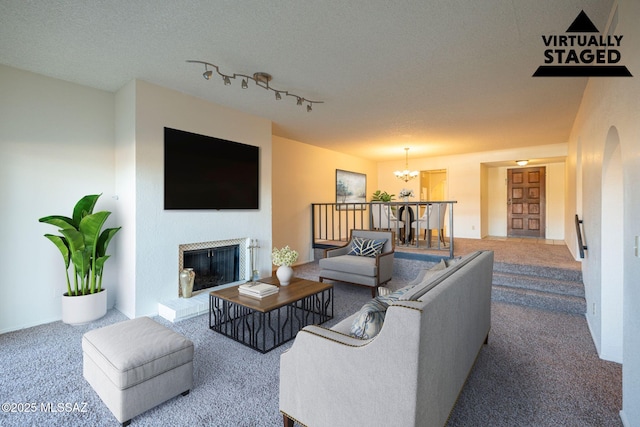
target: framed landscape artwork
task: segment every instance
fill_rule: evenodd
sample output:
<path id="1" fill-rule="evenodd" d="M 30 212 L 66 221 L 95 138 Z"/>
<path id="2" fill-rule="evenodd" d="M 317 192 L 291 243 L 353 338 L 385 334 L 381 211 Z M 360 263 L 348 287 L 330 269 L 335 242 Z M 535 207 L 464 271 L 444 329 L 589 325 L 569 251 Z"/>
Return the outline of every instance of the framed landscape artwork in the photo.
<path id="1" fill-rule="evenodd" d="M 336 169 L 336 203 L 366 203 L 366 176 L 365 174 L 353 172 Z M 349 209 L 364 209 L 366 206 L 357 204 L 348 206 Z M 338 209 L 345 209 L 345 206 L 338 205 Z"/>

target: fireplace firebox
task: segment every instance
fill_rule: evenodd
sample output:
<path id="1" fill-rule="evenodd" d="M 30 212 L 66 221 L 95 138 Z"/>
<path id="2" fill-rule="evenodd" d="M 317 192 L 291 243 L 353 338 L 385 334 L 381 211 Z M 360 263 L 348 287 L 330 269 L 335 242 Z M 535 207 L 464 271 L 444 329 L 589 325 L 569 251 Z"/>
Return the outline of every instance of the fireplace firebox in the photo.
<path id="1" fill-rule="evenodd" d="M 193 291 L 196 291 L 238 281 L 239 279 L 239 245 L 228 246 L 197 250 L 188 251 L 184 253 L 184 268 L 192 268 L 196 274 Z"/>
<path id="2" fill-rule="evenodd" d="M 179 271 L 185 268 L 192 268 L 195 273 L 195 278 L 193 291 L 196 292 L 225 285 L 237 283 L 245 280 L 246 266 L 247 239 L 228 240 L 179 245 Z M 180 297 L 180 289 L 177 290 Z"/>

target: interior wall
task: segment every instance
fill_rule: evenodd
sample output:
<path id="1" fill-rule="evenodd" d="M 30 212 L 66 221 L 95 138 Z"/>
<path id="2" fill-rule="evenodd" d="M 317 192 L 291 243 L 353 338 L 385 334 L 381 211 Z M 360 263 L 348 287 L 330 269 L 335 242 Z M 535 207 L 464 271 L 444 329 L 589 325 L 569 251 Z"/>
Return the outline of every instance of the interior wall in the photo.
<path id="1" fill-rule="evenodd" d="M 635 253 L 635 237 L 640 235 L 640 188 L 637 184 L 640 180 L 640 124 L 637 119 L 640 108 L 640 82 L 637 77 L 629 78 L 589 78 L 569 141 L 570 158 L 575 158 L 580 153 L 581 176 L 574 181 L 582 183 L 582 208 L 586 241 L 588 248 L 582 266 L 588 310 L 587 319 L 596 346 L 600 346 L 602 336 L 612 332 L 600 327 L 600 317 L 593 315 L 594 305 L 596 315 L 602 311 L 600 295 L 607 290 L 602 287 L 601 278 L 606 276 L 611 267 L 603 263 L 600 255 L 602 249 L 601 232 L 607 225 L 601 217 L 603 160 L 608 132 L 614 125 L 619 135 L 622 162 L 624 210 L 622 227 L 623 231 L 622 249 L 623 257 L 623 368 L 623 397 L 621 417 L 625 426 L 640 425 L 640 325 L 640 287 L 637 280 L 640 275 L 640 260 Z M 624 36 L 621 48 L 621 61 L 636 77 L 640 72 L 640 28 L 637 23 L 640 18 L 640 2 L 629 0 L 619 0 L 619 20 L 615 33 Z M 575 235 L 571 235 L 573 241 L 568 243 L 569 248 L 576 248 Z M 572 222 L 575 216 L 567 213 L 566 223 Z M 577 188 L 569 188 L 569 194 L 578 195 Z M 576 173 L 575 164 L 571 173 Z"/>
<path id="2" fill-rule="evenodd" d="M 96 210 L 108 210 L 113 212 L 106 225 L 110 227 L 118 223 L 118 213 L 113 199 L 114 187 L 114 96 L 110 93 L 0 65 L 0 157 L 2 164 L 0 168 L 0 237 L 0 261 L 3 273 L 3 284 L 0 288 L 0 333 L 20 329 L 61 319 L 60 299 L 66 288 L 63 261 L 58 249 L 44 237 L 45 233 L 58 233 L 54 226 L 37 223 L 40 217 L 57 214 L 71 217 L 74 204 L 84 195 L 104 193 L 96 205 Z M 111 288 L 116 281 L 115 262 L 110 259 L 105 265 L 104 287 Z M 113 304 L 115 295 L 109 294 L 109 303 Z"/>
<path id="3" fill-rule="evenodd" d="M 118 297 L 115 308 L 133 318 L 135 313 L 136 290 L 135 283 L 131 283 L 130 277 L 135 276 L 137 262 L 136 251 L 136 217 L 135 213 L 136 205 L 136 156 L 135 152 L 136 144 L 135 126 L 136 122 L 136 83 L 134 79 L 118 91 L 115 97 L 116 102 L 115 111 L 116 115 L 115 122 L 115 162 L 116 166 L 115 175 L 115 187 L 119 205 L 128 208 L 122 209 L 118 218 L 119 224 L 122 228 L 118 234 L 118 238 L 111 241 L 115 248 L 118 277 L 115 286 Z"/>
<path id="4" fill-rule="evenodd" d="M 488 193 L 488 205 L 487 209 L 488 231 L 488 235 L 493 236 L 506 236 L 508 224 L 507 217 L 507 168 L 505 167 L 492 167 L 488 169 L 488 188 L 492 189 Z"/>
<path id="5" fill-rule="evenodd" d="M 603 163 L 603 189 L 602 214 L 603 222 L 607 222 L 601 229 L 601 256 L 603 265 L 608 267 L 602 271 L 604 275 L 601 279 L 602 289 L 602 329 L 609 332 L 602 335 L 601 354 L 602 359 L 623 363 L 622 346 L 622 337 L 623 331 L 621 307 L 623 303 L 623 232 L 624 210 L 622 160 L 619 139 L 616 129 L 612 127 L 608 132 Z"/>
<path id="6" fill-rule="evenodd" d="M 126 316 L 135 317 L 157 314 L 157 306 L 159 301 L 178 297 L 178 248 L 180 244 L 240 238 L 257 239 L 262 248 L 258 251 L 257 268 L 263 277 L 271 274 L 271 262 L 266 253 L 272 242 L 271 221 L 272 162 L 271 121 L 227 108 L 175 91 L 139 80 L 135 81 L 135 146 L 133 162 L 129 157 L 123 164 L 135 164 L 135 182 L 126 184 L 135 186 L 135 199 L 121 202 L 126 221 L 135 221 L 135 230 L 122 230 L 126 240 L 135 240 L 135 264 L 121 262 L 123 286 L 135 289 L 135 301 L 119 301 L 117 306 L 126 311 L 135 305 L 135 312 L 125 312 Z M 260 147 L 260 208 L 256 210 L 176 210 L 164 211 L 164 199 L 163 180 L 164 126 Z"/>
<path id="7" fill-rule="evenodd" d="M 374 162 L 280 137 L 273 136 L 273 246 L 280 248 L 287 245 L 299 252 L 298 264 L 313 261 L 311 218 L 311 203 L 336 203 L 336 169 L 345 170 L 365 174 L 367 201 L 371 200 L 370 196 L 377 188 L 377 168 Z"/>
<path id="8" fill-rule="evenodd" d="M 489 208 L 491 201 L 496 189 L 490 186 L 490 176 L 491 172 L 489 167 L 483 163 L 481 166 L 481 178 L 480 176 L 481 184 L 481 220 L 480 237 L 485 237 L 489 235 L 490 226 L 490 222 Z"/>
<path id="9" fill-rule="evenodd" d="M 562 157 L 567 156 L 567 144 L 550 144 L 540 146 L 515 149 L 480 152 L 463 155 L 410 159 L 409 166 L 412 170 L 446 169 L 448 186 L 447 191 L 448 199 L 457 202 L 454 206 L 454 236 L 462 238 L 479 238 L 483 237 L 481 222 L 483 182 L 482 165 L 486 163 L 496 163 L 508 161 L 513 161 L 518 158 L 539 158 Z M 378 189 L 397 194 L 403 188 L 412 189 L 415 194 L 419 194 L 419 183 L 415 180 L 405 183 L 394 177 L 393 171 L 404 168 L 404 160 L 380 162 L 378 166 Z M 552 216 L 554 222 L 552 226 L 554 233 L 564 233 L 564 217 L 559 217 L 555 209 Z M 493 200 L 494 188 L 490 185 L 486 185 L 487 196 Z M 561 188 L 557 191 L 564 192 L 564 173 L 559 177 Z M 559 202 L 558 210 L 564 211 L 564 198 L 562 195 Z M 563 234 L 552 238 L 565 239 Z M 487 171 L 486 178 L 490 179 L 490 171 Z M 490 231 L 494 225 L 487 224 Z M 496 219 L 491 217 L 490 223 Z"/>

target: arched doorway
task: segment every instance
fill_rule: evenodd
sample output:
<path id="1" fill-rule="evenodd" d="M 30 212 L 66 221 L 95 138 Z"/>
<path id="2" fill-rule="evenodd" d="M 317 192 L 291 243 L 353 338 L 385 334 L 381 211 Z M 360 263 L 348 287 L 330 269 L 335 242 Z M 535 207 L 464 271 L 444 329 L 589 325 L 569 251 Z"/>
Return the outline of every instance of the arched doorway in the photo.
<path id="1" fill-rule="evenodd" d="M 601 358 L 615 362 L 622 363 L 623 322 L 623 282 L 624 276 L 623 237 L 624 207 L 623 166 L 621 148 L 618 132 L 615 127 L 611 127 L 608 133 L 604 150 L 602 174 L 601 251 L 601 318 L 602 322 L 601 347 Z"/>

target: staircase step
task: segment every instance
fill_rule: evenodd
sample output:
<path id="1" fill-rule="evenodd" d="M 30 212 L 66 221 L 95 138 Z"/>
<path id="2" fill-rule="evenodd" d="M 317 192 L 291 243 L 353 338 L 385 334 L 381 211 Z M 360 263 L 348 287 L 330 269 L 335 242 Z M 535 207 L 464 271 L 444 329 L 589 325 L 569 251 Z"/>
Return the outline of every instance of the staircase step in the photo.
<path id="1" fill-rule="evenodd" d="M 495 262 L 494 266 L 492 299 L 499 301 L 571 314 L 586 314 L 586 307 L 584 287 L 582 280 L 582 274 L 580 270 L 552 267 L 514 264 Z"/>
<path id="2" fill-rule="evenodd" d="M 556 294 L 585 298 L 584 285 L 580 282 L 564 280 L 560 280 L 551 278 L 500 272 L 493 272 L 493 284 L 517 288 L 528 289 Z"/>
<path id="3" fill-rule="evenodd" d="M 569 269 L 554 267 L 527 265 L 496 262 L 494 264 L 494 272 L 506 273 L 524 275 L 538 277 L 582 283 L 583 281 L 581 270 Z"/>
<path id="4" fill-rule="evenodd" d="M 494 284 L 492 291 L 492 300 L 554 311 L 572 314 L 584 315 L 586 312 L 586 303 L 584 298 L 579 297 L 539 291 L 534 290 L 504 286 Z"/>

